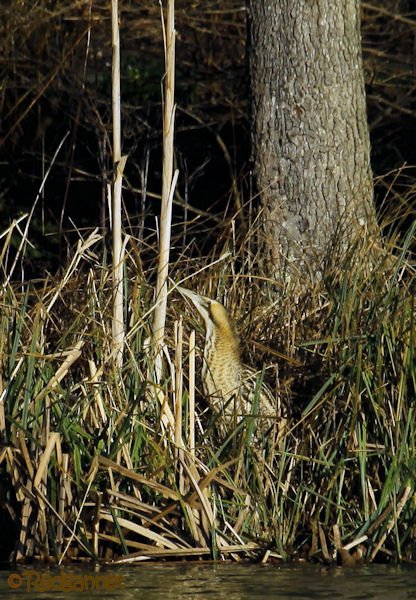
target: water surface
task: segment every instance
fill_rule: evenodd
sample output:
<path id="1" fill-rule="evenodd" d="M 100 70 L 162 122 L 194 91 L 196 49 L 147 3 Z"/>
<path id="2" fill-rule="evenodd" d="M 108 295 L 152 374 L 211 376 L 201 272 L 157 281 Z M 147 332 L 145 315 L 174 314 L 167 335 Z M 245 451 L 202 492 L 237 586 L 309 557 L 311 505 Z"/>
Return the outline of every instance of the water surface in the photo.
<path id="1" fill-rule="evenodd" d="M 67 599 L 100 597 L 104 600 L 115 598 L 122 600 L 138 599 L 149 600 L 189 600 L 207 598 L 222 600 L 240 600 L 278 599 L 285 600 L 322 598 L 341 599 L 416 599 L 416 568 L 401 566 L 396 567 L 375 565 L 355 568 L 327 568 L 314 565 L 258 565 L 193 563 L 157 564 L 140 563 L 132 566 L 102 569 L 96 573 L 92 568 L 77 568 L 47 569 L 36 567 L 13 568 L 0 572 L 0 598 L 15 600 L 24 598 L 45 599 Z"/>

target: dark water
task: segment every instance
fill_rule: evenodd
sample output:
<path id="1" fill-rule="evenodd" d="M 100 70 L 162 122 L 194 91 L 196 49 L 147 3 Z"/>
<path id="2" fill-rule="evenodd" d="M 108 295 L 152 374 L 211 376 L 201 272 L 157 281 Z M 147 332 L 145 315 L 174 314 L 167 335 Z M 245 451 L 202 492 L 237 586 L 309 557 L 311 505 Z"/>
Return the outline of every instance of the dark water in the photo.
<path id="1" fill-rule="evenodd" d="M 284 600 L 321 598 L 342 599 L 389 599 L 398 600 L 416 598 L 416 567 L 369 566 L 351 569 L 333 568 L 322 568 L 310 565 L 277 565 L 195 564 L 177 564 L 151 565 L 142 563 L 134 566 L 94 571 L 90 569 L 43 569 L 29 567 L 0 571 L 0 597 L 12 600 L 25 598 L 48 599 L 101 597 L 105 600 L 113 598 L 124 600 L 132 599 L 155 600 L 203 599 L 233 600 L 280 599 Z"/>

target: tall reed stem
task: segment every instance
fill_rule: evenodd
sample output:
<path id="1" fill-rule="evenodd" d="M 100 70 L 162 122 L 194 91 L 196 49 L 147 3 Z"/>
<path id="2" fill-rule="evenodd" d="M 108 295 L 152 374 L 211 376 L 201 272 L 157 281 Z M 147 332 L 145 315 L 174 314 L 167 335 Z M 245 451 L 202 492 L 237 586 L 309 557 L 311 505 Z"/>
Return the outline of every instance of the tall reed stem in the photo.
<path id="1" fill-rule="evenodd" d="M 178 176 L 178 171 L 173 177 L 174 135 L 174 128 L 175 106 L 174 102 L 175 82 L 175 40 L 174 17 L 174 0 L 167 0 L 166 26 L 164 25 L 165 59 L 164 99 L 163 120 L 163 164 L 162 197 L 160 225 L 159 256 L 158 271 L 155 294 L 155 307 L 153 327 L 153 341 L 156 354 L 155 361 L 155 371 L 156 381 L 160 381 L 162 370 L 162 359 L 161 348 L 164 336 L 167 302 L 167 286 L 170 248 L 172 203 L 175 184 Z M 164 23 L 162 14 L 162 23 Z"/>
<path id="2" fill-rule="evenodd" d="M 113 151 L 114 183 L 112 193 L 112 238 L 113 260 L 113 321 L 112 332 L 113 354 L 116 366 L 121 369 L 123 360 L 124 323 L 123 310 L 123 253 L 121 223 L 121 204 L 122 180 L 126 157 L 121 157 L 121 127 L 120 72 L 120 44 L 118 14 L 118 0 L 112 0 L 112 46 L 113 50 L 112 61 L 112 107 L 113 129 Z"/>

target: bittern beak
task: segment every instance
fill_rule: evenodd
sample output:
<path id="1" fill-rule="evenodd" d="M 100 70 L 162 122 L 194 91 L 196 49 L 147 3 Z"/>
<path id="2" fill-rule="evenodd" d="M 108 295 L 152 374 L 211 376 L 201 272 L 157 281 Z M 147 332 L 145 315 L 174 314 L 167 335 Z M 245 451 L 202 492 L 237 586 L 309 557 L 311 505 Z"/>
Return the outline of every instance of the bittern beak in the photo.
<path id="1" fill-rule="evenodd" d="M 192 302 L 199 312 L 204 319 L 209 315 L 209 307 L 212 301 L 211 299 L 204 296 L 198 294 L 186 288 L 177 285 L 177 289 L 181 294 L 181 295 L 187 298 L 192 301 Z"/>

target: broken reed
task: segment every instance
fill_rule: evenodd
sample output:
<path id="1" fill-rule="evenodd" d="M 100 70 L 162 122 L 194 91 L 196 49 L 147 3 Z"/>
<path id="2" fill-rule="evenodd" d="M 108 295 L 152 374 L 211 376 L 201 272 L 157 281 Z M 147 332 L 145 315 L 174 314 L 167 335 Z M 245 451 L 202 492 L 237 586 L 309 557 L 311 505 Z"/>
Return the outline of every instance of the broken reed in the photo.
<path id="1" fill-rule="evenodd" d="M 215 417 L 207 412 L 198 392 L 199 377 L 195 375 L 195 344 L 191 330 L 197 329 L 197 346 L 202 344 L 201 325 L 182 313 L 185 307 L 172 291 L 170 297 L 167 339 L 163 355 L 163 378 L 158 385 L 146 376 L 154 369 L 148 345 L 152 320 L 152 291 L 140 277 L 128 243 L 126 250 L 124 286 L 128 302 L 124 368 L 115 373 L 111 343 L 111 267 L 98 260 L 99 235 L 95 232 L 80 242 L 66 272 L 55 282 L 48 280 L 20 286 L 6 285 L 1 289 L 0 469 L 8 491 L 1 498 L 1 513 L 18 528 L 8 530 L 10 552 L 18 559 L 37 557 L 59 561 L 84 557 L 110 561 L 199 556 L 216 558 L 303 557 L 332 563 L 337 555 L 368 560 L 414 560 L 415 380 L 414 271 L 406 260 L 415 233 L 412 225 L 395 260 L 381 252 L 378 265 L 365 277 L 354 260 L 329 274 L 319 291 L 307 290 L 297 305 L 289 305 L 284 293 L 274 282 L 257 279 L 250 270 L 249 237 L 227 255 L 222 250 L 231 246 L 225 237 L 213 251 L 223 259 L 211 268 L 212 254 L 198 277 L 198 290 L 219 297 L 228 289 L 227 304 L 233 314 L 245 316 L 242 306 L 251 307 L 250 321 L 240 321 L 240 329 L 262 345 L 293 358 L 280 361 L 276 388 L 289 399 L 292 428 L 281 447 L 271 447 L 267 436 L 261 445 L 253 443 L 250 426 L 238 428 L 225 440 L 218 437 Z M 174 279 L 179 281 L 193 268 L 191 259 L 174 268 Z"/>

